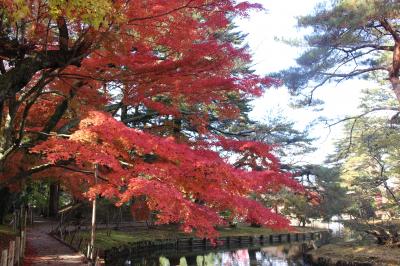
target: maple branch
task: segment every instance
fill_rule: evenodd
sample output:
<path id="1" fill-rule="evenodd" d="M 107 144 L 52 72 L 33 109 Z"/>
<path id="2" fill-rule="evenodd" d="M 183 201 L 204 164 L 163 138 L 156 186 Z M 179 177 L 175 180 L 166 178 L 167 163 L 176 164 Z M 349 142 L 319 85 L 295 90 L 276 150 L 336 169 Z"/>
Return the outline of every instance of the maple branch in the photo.
<path id="1" fill-rule="evenodd" d="M 47 133 L 48 133 L 52 130 L 53 130 L 64 114 L 68 107 L 68 104 L 71 99 L 75 96 L 75 90 L 78 86 L 82 86 L 84 82 L 78 82 L 77 84 L 72 86 L 69 97 L 65 99 L 59 104 L 47 123 L 42 130 L 42 132 Z M 45 138 L 41 137 L 38 139 L 42 140 Z"/>
<path id="2" fill-rule="evenodd" d="M 27 53 L 30 50 L 34 48 L 31 44 L 27 44 L 21 45 L 18 41 L 17 39 L 12 39 L 8 38 L 6 34 L 2 34 L 0 38 L 0 59 L 10 60 L 15 58 L 20 57 Z"/>
<path id="3" fill-rule="evenodd" d="M 23 138 L 24 134 L 24 130 L 26 121 L 30 110 L 33 105 L 39 96 L 41 94 L 37 93 L 37 95 L 27 102 L 25 106 L 20 124 L 18 138 L 15 142 L 16 145 L 19 145 L 21 142 Z"/>
<path id="4" fill-rule="evenodd" d="M 189 0 L 185 5 L 178 7 L 174 9 L 172 9 L 166 12 L 155 15 L 143 17 L 131 19 L 127 22 L 130 22 L 144 20 L 152 19 L 162 17 L 173 13 L 183 9 L 191 7 L 189 6 L 193 1 L 194 0 Z"/>
<path id="5" fill-rule="evenodd" d="M 79 81 L 71 85 L 72 89 L 70 91 L 70 95 L 59 104 L 56 108 L 54 112 L 43 128 L 42 131 L 38 132 L 31 132 L 34 133 L 38 133 L 40 134 L 38 138 L 38 140 L 43 140 L 47 139 L 48 136 L 53 136 L 56 134 L 49 134 L 56 126 L 57 124 L 61 119 L 68 108 L 69 101 L 75 96 L 75 90 L 79 87 L 83 86 L 85 84 L 83 81 Z M 68 132 L 67 131 L 68 128 L 62 127 L 63 131 L 60 133 L 64 132 Z M 62 136 L 64 137 L 69 135 L 62 134 L 58 134 L 56 133 L 57 136 Z"/>
<path id="6" fill-rule="evenodd" d="M 63 165 L 55 165 L 54 167 L 62 168 L 70 171 L 86 174 L 94 175 L 96 173 L 93 171 L 77 169 Z M 101 180 L 109 183 L 109 181 L 108 179 L 101 176 L 97 174 L 97 177 Z"/>
<path id="7" fill-rule="evenodd" d="M 31 108 L 34 104 L 40 95 L 44 87 L 52 81 L 54 79 L 47 79 L 48 75 L 45 72 L 41 78 L 29 92 L 21 96 L 19 100 L 19 103 L 21 103 L 27 99 L 29 96 L 30 98 L 29 99 L 26 104 L 23 112 L 21 121 L 19 127 L 19 131 L 18 138 L 15 142 L 16 146 L 19 146 L 23 138 L 24 134 L 25 124 L 28 117 L 29 112 Z M 30 97 L 34 92 L 35 93 L 37 94 L 32 97 Z"/>
<path id="8" fill-rule="evenodd" d="M 107 112 L 113 112 L 119 110 L 123 105 L 123 103 L 122 102 L 118 102 L 120 103 L 112 104 L 108 105 L 104 107 L 104 111 Z"/>
<path id="9" fill-rule="evenodd" d="M 55 76 L 52 76 L 53 70 L 49 70 L 44 72 L 41 77 L 31 89 L 21 93 L 19 98 L 18 101 L 20 103 L 24 102 L 27 99 L 33 94 L 36 92 L 40 91 L 48 84 L 53 80 L 54 80 Z"/>
<path id="10" fill-rule="evenodd" d="M 57 135 L 64 136 L 62 135 L 69 136 L 66 134 L 70 131 L 69 130 L 75 127 L 79 124 L 81 120 L 77 118 L 73 119 L 71 119 L 70 122 L 61 127 L 57 132 Z"/>
<path id="11" fill-rule="evenodd" d="M 139 122 L 144 119 L 152 118 L 153 117 L 158 115 L 158 113 L 157 112 L 149 111 L 149 112 L 141 114 L 137 114 L 132 116 L 128 116 L 123 120 L 121 121 L 125 124 Z"/>
<path id="12" fill-rule="evenodd" d="M 64 67 L 70 65 L 80 66 L 82 58 L 81 56 L 75 56 L 70 52 L 63 52 L 56 50 L 41 52 L 25 58 L 17 62 L 16 66 L 3 75 L 0 76 L 0 102 L 2 102 L 8 97 L 17 93 L 25 87 L 30 81 L 35 74 L 39 71 L 43 69 L 52 69 Z"/>
<path id="13" fill-rule="evenodd" d="M 39 131 L 25 130 L 24 132 L 35 134 L 37 134 L 47 136 L 52 136 L 66 138 L 70 138 L 71 136 L 72 135 L 64 134 L 60 134 L 56 132 L 43 132 Z"/>
<path id="14" fill-rule="evenodd" d="M 50 167 L 54 166 L 53 164 L 49 163 L 45 164 L 44 164 L 37 166 L 35 166 L 26 171 L 22 171 L 12 177 L 6 179 L 2 181 L 0 181 L 0 185 L 7 185 L 14 184 L 18 182 L 31 175 L 50 168 Z"/>
<path id="15" fill-rule="evenodd" d="M 5 161 L 10 154 L 17 148 L 17 146 L 15 143 L 9 147 L 4 151 L 0 153 L 0 162 L 1 162 Z"/>

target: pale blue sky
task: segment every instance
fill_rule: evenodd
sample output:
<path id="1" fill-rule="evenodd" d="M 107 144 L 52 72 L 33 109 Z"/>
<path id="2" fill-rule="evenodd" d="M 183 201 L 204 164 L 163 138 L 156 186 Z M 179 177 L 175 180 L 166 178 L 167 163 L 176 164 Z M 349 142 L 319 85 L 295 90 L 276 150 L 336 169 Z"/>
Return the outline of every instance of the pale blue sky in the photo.
<path id="1" fill-rule="evenodd" d="M 295 48 L 275 40 L 280 37 L 289 38 L 298 38 L 307 31 L 296 28 L 296 16 L 310 14 L 313 10 L 315 5 L 321 1 L 315 0 L 262 0 L 258 2 L 263 4 L 268 12 L 253 12 L 249 19 L 245 19 L 238 21 L 240 30 L 249 34 L 246 40 L 249 45 L 253 54 L 254 68 L 258 74 L 264 75 L 271 72 L 275 72 L 295 64 L 294 58 L 301 53 L 302 48 Z M 254 118 L 261 119 L 271 110 L 281 110 L 291 119 L 297 122 L 298 127 L 301 128 L 311 121 L 320 116 L 322 116 L 332 119 L 339 119 L 357 112 L 358 101 L 361 89 L 373 85 L 365 81 L 356 80 L 352 80 L 338 84 L 329 84 L 319 89 L 315 95 L 325 101 L 324 110 L 318 113 L 308 110 L 291 109 L 288 105 L 290 96 L 284 88 L 272 89 L 254 103 L 255 107 L 253 113 Z M 320 148 L 313 154 L 300 159 L 305 163 L 321 163 L 328 154 L 333 151 L 333 139 L 338 137 L 342 134 L 341 125 L 338 125 L 330 130 L 322 126 L 318 126 L 312 131 L 312 135 L 320 138 L 315 145 Z"/>

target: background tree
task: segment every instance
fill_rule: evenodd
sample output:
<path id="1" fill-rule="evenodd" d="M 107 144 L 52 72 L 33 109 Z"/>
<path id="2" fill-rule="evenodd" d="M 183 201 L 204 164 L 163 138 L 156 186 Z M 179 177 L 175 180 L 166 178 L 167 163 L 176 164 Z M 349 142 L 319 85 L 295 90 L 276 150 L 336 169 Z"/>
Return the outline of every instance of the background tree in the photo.
<path id="1" fill-rule="evenodd" d="M 338 147 L 338 153 L 342 156 L 341 175 L 350 191 L 347 196 L 353 204 L 348 211 L 353 215 L 367 221 L 375 216 L 377 208 L 375 198 L 381 196 L 385 198 L 390 197 L 390 203 L 385 203 L 384 207 L 392 208 L 394 202 L 397 206 L 396 184 L 392 181 L 397 179 L 397 171 L 395 166 L 397 146 L 398 110 L 400 99 L 399 81 L 400 59 L 399 16 L 400 4 L 396 1 L 378 1 L 338 0 L 316 6 L 314 13 L 307 16 L 303 16 L 298 19 L 298 26 L 302 28 L 308 28 L 312 30 L 301 42 L 287 41 L 292 44 L 299 44 L 308 48 L 296 59 L 297 65 L 274 75 L 281 78 L 294 95 L 306 95 L 301 104 L 309 104 L 313 102 L 313 91 L 329 82 L 337 82 L 358 77 L 371 80 L 380 84 L 373 90 L 367 90 L 361 104 L 361 114 L 344 118 L 339 122 L 347 121 L 346 130 L 346 136 Z M 378 233 L 389 241 L 396 242 L 395 234 L 389 237 L 390 233 L 381 231 Z"/>
<path id="2" fill-rule="evenodd" d="M 326 167 L 318 165 L 306 165 L 301 168 L 302 172 L 296 177 L 299 181 L 305 187 L 311 192 L 307 195 L 295 195 L 292 193 L 287 196 L 283 212 L 286 214 L 293 216 L 299 221 L 299 225 L 305 226 L 308 223 L 313 219 L 321 219 L 328 222 L 334 217 L 340 217 L 345 213 L 350 203 L 346 197 L 347 190 L 342 186 L 338 167 Z"/>
<path id="3" fill-rule="evenodd" d="M 312 101 L 312 91 L 331 81 L 336 82 L 357 77 L 367 77 L 374 74 L 382 75 L 389 81 L 398 101 L 400 101 L 400 39 L 399 30 L 400 2 L 388 0 L 340 0 L 332 1 L 328 4 L 319 4 L 312 15 L 303 16 L 298 19 L 298 26 L 304 28 L 311 28 L 312 32 L 304 37 L 305 43 L 300 43 L 308 47 L 296 61 L 298 66 L 293 67 L 276 74 L 283 79 L 286 86 L 295 94 L 301 94 L 304 89 L 309 88 L 307 99 L 308 103 Z"/>
<path id="4" fill-rule="evenodd" d="M 397 236 L 399 229 L 393 223 L 388 227 L 384 227 L 378 224 L 371 224 L 375 219 L 384 220 L 389 217 L 394 218 L 399 217 L 399 191 L 398 187 L 399 175 L 398 163 L 399 153 L 399 134 L 397 117 L 398 111 L 382 111 L 378 106 L 384 106 L 388 107 L 397 105 L 390 88 L 382 88 L 365 90 L 360 107 L 363 113 L 354 117 L 349 117 L 345 126 L 346 131 L 345 137 L 338 142 L 336 159 L 341 163 L 341 175 L 342 183 L 349 191 L 347 196 L 351 203 L 347 212 L 355 219 L 349 224 L 358 231 L 366 232 L 375 236 L 381 244 L 386 243 L 397 244 L 399 240 Z"/>
<path id="5" fill-rule="evenodd" d="M 274 147 L 272 152 L 280 158 L 280 163 L 279 168 L 284 171 L 292 173 L 295 179 L 297 174 L 304 166 L 303 158 L 306 154 L 311 152 L 316 149 L 311 145 L 315 138 L 309 137 L 309 129 L 312 125 L 308 126 L 303 130 L 297 129 L 296 124 L 283 115 L 281 110 L 271 110 L 264 118 L 259 121 L 255 121 L 249 118 L 247 112 L 238 120 L 231 123 L 221 123 L 217 129 L 218 133 L 238 140 L 247 141 L 256 141 L 270 145 Z M 317 195 L 305 195 L 304 192 L 295 191 L 291 191 L 283 189 L 257 195 L 252 195 L 252 197 L 261 202 L 269 208 L 273 208 L 276 213 L 286 213 L 279 211 L 283 206 L 294 206 L 297 202 L 289 200 L 292 198 L 303 199 L 308 202 Z M 247 158 L 239 157 L 237 162 Z M 265 170 L 262 168 L 256 168 L 257 171 Z M 252 226 L 260 226 L 253 223 Z M 243 110 L 250 110 L 248 108 Z"/>

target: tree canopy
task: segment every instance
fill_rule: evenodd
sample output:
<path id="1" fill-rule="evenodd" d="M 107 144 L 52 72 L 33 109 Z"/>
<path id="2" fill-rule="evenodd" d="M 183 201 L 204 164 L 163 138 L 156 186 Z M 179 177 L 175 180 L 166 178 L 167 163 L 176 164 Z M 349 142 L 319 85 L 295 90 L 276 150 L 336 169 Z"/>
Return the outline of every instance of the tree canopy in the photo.
<path id="1" fill-rule="evenodd" d="M 247 197 L 252 193 L 267 193 L 284 187 L 301 192 L 302 187 L 281 169 L 269 145 L 254 142 L 229 139 L 210 126 L 234 120 L 240 121 L 246 101 L 261 94 L 263 88 L 274 84 L 274 79 L 257 77 L 245 66 L 251 61 L 248 52 L 239 43 L 240 36 L 232 31 L 232 19 L 237 16 L 246 16 L 249 9 L 261 9 L 260 5 L 241 2 L 215 0 L 133 1 L 106 0 L 90 1 L 39 0 L 21 1 L 0 1 L 1 10 L 0 31 L 0 186 L 19 189 L 27 179 L 50 177 L 59 180 L 77 196 L 83 195 L 89 199 L 99 195 L 112 199 L 118 205 L 138 197 L 145 198 L 146 207 L 156 212 L 159 223 L 181 223 L 184 230 L 188 232 L 195 230 L 198 235 L 212 237 L 216 235 L 214 225 L 224 223 L 218 212 L 228 210 L 233 214 L 228 219 L 238 216 L 255 223 L 280 228 L 289 226 L 287 220 Z M 95 165 L 98 169 L 99 184 L 95 184 L 93 178 Z M 229 158 L 224 157 L 225 153 L 241 155 Z M 241 158 L 233 162 L 231 158 Z"/>
<path id="2" fill-rule="evenodd" d="M 400 54 L 399 15 L 400 5 L 399 1 L 385 0 L 340 0 L 332 1 L 328 4 L 319 4 L 312 15 L 303 16 L 298 19 L 298 27 L 309 28 L 313 31 L 304 37 L 305 43 L 300 43 L 308 48 L 297 59 L 297 65 L 275 75 L 283 78 L 286 86 L 295 94 L 300 94 L 305 88 L 308 94 L 307 101 L 312 102 L 312 92 L 317 88 L 331 81 L 336 82 L 357 77 L 364 77 L 375 74 L 382 75 L 389 81 L 399 102 L 400 99 Z"/>

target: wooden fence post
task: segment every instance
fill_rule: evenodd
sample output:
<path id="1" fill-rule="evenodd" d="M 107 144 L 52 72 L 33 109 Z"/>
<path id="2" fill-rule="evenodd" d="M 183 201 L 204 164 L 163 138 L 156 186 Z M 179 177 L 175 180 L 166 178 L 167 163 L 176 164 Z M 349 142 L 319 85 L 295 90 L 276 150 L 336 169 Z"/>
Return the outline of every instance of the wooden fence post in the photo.
<path id="1" fill-rule="evenodd" d="M 25 251 L 26 235 L 25 231 L 21 231 L 21 243 L 20 247 L 21 245 L 20 252 L 20 258 L 23 258 L 24 256 Z"/>
<path id="2" fill-rule="evenodd" d="M 14 210 L 13 215 L 13 231 L 16 232 L 17 230 L 17 214 Z"/>
<path id="3" fill-rule="evenodd" d="M 81 237 L 78 243 L 78 248 L 77 248 L 80 252 L 81 250 L 81 245 L 83 240 Z"/>
<path id="4" fill-rule="evenodd" d="M 87 242 L 85 243 L 86 249 L 86 257 L 89 258 L 90 258 L 91 250 L 90 242 L 85 241 Z"/>
<path id="5" fill-rule="evenodd" d="M 23 230 L 23 219 L 22 221 L 23 217 L 23 208 L 21 205 L 19 212 L 19 229 L 20 231 Z"/>
<path id="6" fill-rule="evenodd" d="M 97 248 L 94 253 L 93 251 L 94 255 L 95 253 L 94 258 L 94 265 L 96 266 L 100 266 L 100 262 L 98 254 L 99 252 Z"/>
<path id="7" fill-rule="evenodd" d="M 18 265 L 20 265 L 20 256 L 21 242 L 20 237 L 16 237 L 15 244 L 15 263 Z"/>
<path id="8" fill-rule="evenodd" d="M 14 266 L 15 249 L 15 241 L 10 241 L 9 244 L 8 261 L 8 266 Z"/>
<path id="9" fill-rule="evenodd" d="M 70 242 L 69 242 L 71 246 L 72 246 L 76 233 L 76 231 L 74 231 L 70 239 Z"/>
<path id="10" fill-rule="evenodd" d="M 96 258 L 92 257 L 96 254 L 94 254 L 95 243 L 96 223 L 96 204 L 97 206 L 96 200 L 96 196 L 95 196 L 92 202 L 92 214 L 91 225 L 90 244 L 90 252 L 88 258 L 93 261 Z M 96 163 L 94 166 L 94 183 L 97 184 L 98 166 Z"/>
<path id="11" fill-rule="evenodd" d="M 2 251 L 1 258 L 1 263 L 0 265 L 3 266 L 7 266 L 7 264 L 8 250 L 6 249 Z"/>
<path id="12" fill-rule="evenodd" d="M 29 210 L 29 215 L 28 213 L 29 220 L 29 224 L 32 225 L 33 225 L 33 207 L 30 206 L 28 210 Z"/>
<path id="13" fill-rule="evenodd" d="M 24 225 L 23 226 L 24 230 L 26 230 L 27 224 L 28 211 L 26 207 L 24 213 Z"/>

